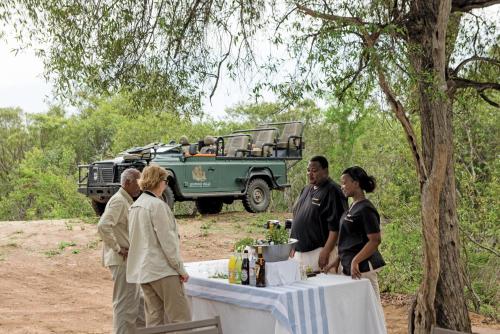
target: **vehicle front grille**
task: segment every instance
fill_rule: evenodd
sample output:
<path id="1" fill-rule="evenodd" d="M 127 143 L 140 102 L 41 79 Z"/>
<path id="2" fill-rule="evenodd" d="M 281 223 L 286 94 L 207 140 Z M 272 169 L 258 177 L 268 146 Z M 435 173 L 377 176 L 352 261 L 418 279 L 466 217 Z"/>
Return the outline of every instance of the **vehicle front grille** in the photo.
<path id="1" fill-rule="evenodd" d="M 89 184 L 94 184 L 113 183 L 114 174 L 113 170 L 113 166 L 112 164 L 108 165 L 96 164 L 92 166 L 91 166 L 89 170 L 89 176 L 88 180 Z"/>
<path id="2" fill-rule="evenodd" d="M 100 169 L 101 175 L 101 182 L 107 183 L 108 182 L 113 182 L 113 169 L 112 167 L 110 168 L 102 168 Z"/>

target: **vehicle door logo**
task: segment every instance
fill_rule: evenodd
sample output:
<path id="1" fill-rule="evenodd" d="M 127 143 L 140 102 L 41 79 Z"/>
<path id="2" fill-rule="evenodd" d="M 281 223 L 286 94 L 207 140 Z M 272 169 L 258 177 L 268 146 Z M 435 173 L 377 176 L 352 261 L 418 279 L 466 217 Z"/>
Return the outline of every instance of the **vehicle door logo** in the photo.
<path id="1" fill-rule="evenodd" d="M 205 172 L 201 166 L 195 166 L 192 171 L 192 176 L 193 180 L 200 182 L 204 182 L 207 179 L 206 176 Z"/>

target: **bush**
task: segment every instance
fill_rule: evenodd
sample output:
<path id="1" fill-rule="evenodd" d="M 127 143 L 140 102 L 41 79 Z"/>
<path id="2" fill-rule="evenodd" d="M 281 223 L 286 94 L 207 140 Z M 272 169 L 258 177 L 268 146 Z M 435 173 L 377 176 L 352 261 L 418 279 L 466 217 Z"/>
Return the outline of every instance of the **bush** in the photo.
<path id="1" fill-rule="evenodd" d="M 83 217 L 93 216 L 92 209 L 87 199 L 76 191 L 76 176 L 67 173 L 74 168 L 74 152 L 68 149 L 43 151 L 36 148 L 27 154 L 17 170 L 11 175 L 10 182 L 11 191 L 0 202 L 0 220 L 26 220 Z"/>

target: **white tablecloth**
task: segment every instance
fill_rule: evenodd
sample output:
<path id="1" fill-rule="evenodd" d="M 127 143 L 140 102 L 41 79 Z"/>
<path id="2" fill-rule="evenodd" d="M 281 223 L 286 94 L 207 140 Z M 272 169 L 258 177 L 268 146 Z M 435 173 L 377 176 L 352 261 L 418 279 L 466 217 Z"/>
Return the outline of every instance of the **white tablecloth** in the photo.
<path id="1" fill-rule="evenodd" d="M 382 310 L 368 280 L 353 280 L 349 277 L 323 274 L 287 286 L 259 288 L 228 284 L 227 280 L 207 278 L 215 274 L 227 271 L 227 260 L 218 260 L 191 263 L 185 264 L 191 277 L 186 286 L 186 291 L 191 300 L 194 320 L 220 315 L 224 333 L 239 333 L 310 334 L 332 333 L 339 334 L 357 333 L 361 334 L 370 333 L 377 334 L 386 332 Z"/>

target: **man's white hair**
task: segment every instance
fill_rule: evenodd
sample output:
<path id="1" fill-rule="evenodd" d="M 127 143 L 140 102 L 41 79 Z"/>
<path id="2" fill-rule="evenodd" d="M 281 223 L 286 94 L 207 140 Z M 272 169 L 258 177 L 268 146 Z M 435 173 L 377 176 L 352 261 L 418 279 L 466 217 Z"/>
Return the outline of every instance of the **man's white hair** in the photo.
<path id="1" fill-rule="evenodd" d="M 127 181 L 133 181 L 139 178 L 140 178 L 140 171 L 134 168 L 128 168 L 130 169 L 126 169 L 121 175 L 121 182 L 120 182 L 123 187 L 125 185 Z"/>

